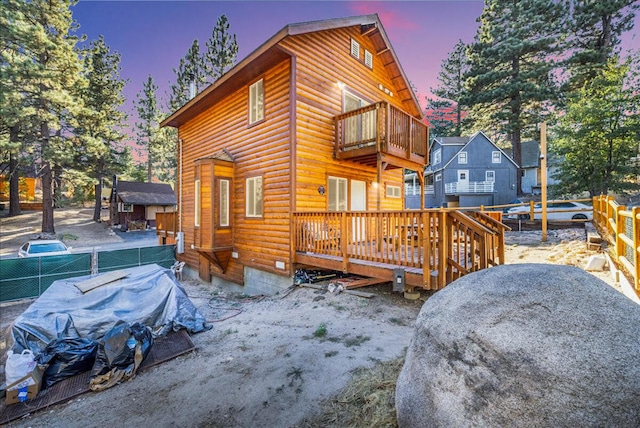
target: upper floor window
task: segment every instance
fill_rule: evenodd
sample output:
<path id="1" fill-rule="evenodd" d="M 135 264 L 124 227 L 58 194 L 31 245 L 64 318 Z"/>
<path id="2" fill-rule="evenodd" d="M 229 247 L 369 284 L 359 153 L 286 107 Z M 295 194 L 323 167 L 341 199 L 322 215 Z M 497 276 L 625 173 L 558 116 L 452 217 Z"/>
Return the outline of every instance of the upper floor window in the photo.
<path id="1" fill-rule="evenodd" d="M 435 180 L 436 182 L 441 181 L 442 177 L 440 173 L 435 175 Z"/>
<path id="2" fill-rule="evenodd" d="M 263 213 L 263 206 L 262 177 L 260 176 L 247 178 L 246 183 L 246 217 L 262 217 Z"/>
<path id="3" fill-rule="evenodd" d="M 487 170 L 489 171 L 485 171 L 485 181 L 488 182 L 495 182 L 495 171 Z"/>
<path id="4" fill-rule="evenodd" d="M 436 165 L 440 163 L 441 161 L 441 149 L 438 149 L 433 152 L 433 164 Z"/>
<path id="5" fill-rule="evenodd" d="M 467 152 L 460 152 L 458 155 L 458 163 L 461 164 L 467 164 Z"/>
<path id="6" fill-rule="evenodd" d="M 501 152 L 499 151 L 492 151 L 492 163 L 501 163 Z"/>
<path id="7" fill-rule="evenodd" d="M 255 123 L 264 119 L 264 90 L 263 79 L 260 80 L 251 85 L 249 89 L 249 124 Z"/>
<path id="8" fill-rule="evenodd" d="M 355 58 L 360 59 L 360 43 L 353 39 L 351 39 L 351 44 L 350 49 L 351 55 Z"/>
<path id="9" fill-rule="evenodd" d="M 372 53 L 365 49 L 364 54 L 364 62 L 366 66 L 372 69 L 373 67 L 373 57 Z"/>

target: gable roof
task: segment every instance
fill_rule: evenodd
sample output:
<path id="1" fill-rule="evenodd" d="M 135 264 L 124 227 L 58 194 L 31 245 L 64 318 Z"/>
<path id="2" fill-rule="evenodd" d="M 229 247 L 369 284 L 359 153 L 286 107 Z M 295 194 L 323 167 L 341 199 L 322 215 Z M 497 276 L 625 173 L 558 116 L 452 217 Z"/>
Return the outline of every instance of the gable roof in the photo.
<path id="1" fill-rule="evenodd" d="M 159 183 L 136 182 L 122 181 L 117 181 L 116 190 L 117 197 L 124 203 L 139 205 L 177 205 L 177 199 L 173 190 L 169 184 Z"/>
<path id="2" fill-rule="evenodd" d="M 238 63 L 226 73 L 162 122 L 161 127 L 167 126 L 178 127 L 190 119 L 203 112 L 218 100 L 229 94 L 235 89 L 247 83 L 261 74 L 267 69 L 290 57 L 292 54 L 277 46 L 285 37 L 360 25 L 362 34 L 368 36 L 374 45 L 376 54 L 380 56 L 390 77 L 396 84 L 398 88 L 397 93 L 406 109 L 409 113 L 421 119 L 423 113 L 417 98 L 400 64 L 377 14 L 359 16 L 290 24 L 286 26 Z"/>
<path id="3" fill-rule="evenodd" d="M 458 154 L 462 151 L 470 144 L 480 135 L 484 136 L 485 139 L 498 150 L 502 153 L 502 155 L 517 167 L 517 165 L 510 156 L 509 156 L 501 149 L 483 132 L 479 131 L 470 137 L 442 137 L 445 138 L 457 138 L 466 139 L 467 143 L 462 146 L 458 151 L 454 153 L 451 157 L 441 168 L 433 170 L 432 172 L 443 170 L 456 158 Z"/>

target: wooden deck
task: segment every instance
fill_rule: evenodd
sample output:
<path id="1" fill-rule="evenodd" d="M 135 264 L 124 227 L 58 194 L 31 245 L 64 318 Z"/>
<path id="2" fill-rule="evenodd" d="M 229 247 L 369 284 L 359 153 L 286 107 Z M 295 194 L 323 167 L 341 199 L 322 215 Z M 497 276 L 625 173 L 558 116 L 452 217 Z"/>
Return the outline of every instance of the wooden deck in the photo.
<path id="1" fill-rule="evenodd" d="M 404 270 L 406 291 L 416 288 L 437 290 L 465 274 L 504 263 L 504 231 L 507 227 L 486 214 L 477 212 L 470 213 L 440 210 L 425 210 L 421 211 L 377 212 L 348 212 L 298 213 L 293 214 L 294 229 L 295 263 L 325 268 L 394 281 L 396 270 Z"/>
<path id="2" fill-rule="evenodd" d="M 404 273 L 404 289 L 408 291 L 418 288 L 429 290 L 439 290 L 463 275 L 493 266 L 504 264 L 504 232 L 508 227 L 486 213 L 431 209 L 433 210 L 397 211 L 330 212 L 300 212 L 291 214 L 291 255 L 293 264 L 323 268 L 375 278 L 394 281 L 399 269 Z M 176 227 L 176 213 L 158 213 L 156 218 L 158 239 L 170 240 L 174 238 Z"/>

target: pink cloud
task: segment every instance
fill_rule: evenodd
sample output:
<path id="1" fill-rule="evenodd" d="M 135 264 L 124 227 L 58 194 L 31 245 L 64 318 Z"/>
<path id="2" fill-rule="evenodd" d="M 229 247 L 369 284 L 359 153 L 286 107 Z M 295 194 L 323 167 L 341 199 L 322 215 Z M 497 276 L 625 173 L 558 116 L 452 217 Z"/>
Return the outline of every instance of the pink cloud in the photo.
<path id="1" fill-rule="evenodd" d="M 363 15 L 377 13 L 386 30 L 415 30 L 419 28 L 418 24 L 407 19 L 398 13 L 388 9 L 389 3 L 385 4 L 382 2 L 369 2 L 353 1 L 349 3 L 349 8 L 359 15 Z"/>

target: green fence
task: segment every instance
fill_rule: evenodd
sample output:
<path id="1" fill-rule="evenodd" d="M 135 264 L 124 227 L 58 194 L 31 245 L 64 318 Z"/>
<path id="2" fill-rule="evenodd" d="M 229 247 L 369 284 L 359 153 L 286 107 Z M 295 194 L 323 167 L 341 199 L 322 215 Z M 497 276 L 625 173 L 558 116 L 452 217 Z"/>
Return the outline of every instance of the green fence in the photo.
<path id="1" fill-rule="evenodd" d="M 175 245 L 159 246 L 97 252 L 93 260 L 93 254 L 89 253 L 28 258 L 6 259 L 0 259 L 0 302 L 38 297 L 55 281 L 59 279 L 88 275 L 92 272 L 92 266 L 97 267 L 97 273 L 156 263 L 168 269 L 175 261 Z"/>
<path id="2" fill-rule="evenodd" d="M 175 261 L 175 245 L 167 245 L 165 246 L 143 247 L 139 248 L 105 251 L 97 253 L 97 264 L 99 273 L 149 264 L 156 263 L 166 268 L 171 267 Z"/>

